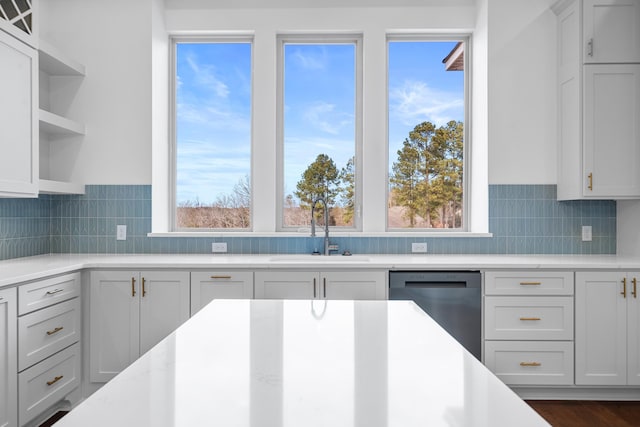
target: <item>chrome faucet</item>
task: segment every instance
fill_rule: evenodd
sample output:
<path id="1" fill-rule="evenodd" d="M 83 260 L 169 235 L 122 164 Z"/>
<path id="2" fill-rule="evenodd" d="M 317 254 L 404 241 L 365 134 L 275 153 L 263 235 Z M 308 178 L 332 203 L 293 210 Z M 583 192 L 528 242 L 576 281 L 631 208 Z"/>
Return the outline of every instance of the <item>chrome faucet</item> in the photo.
<path id="1" fill-rule="evenodd" d="M 332 250 L 334 251 L 338 249 L 337 245 L 331 245 L 329 241 L 329 211 L 328 206 L 324 198 L 318 197 L 312 202 L 311 211 L 311 237 L 316 237 L 315 228 L 315 210 L 316 206 L 319 202 L 323 205 L 324 209 L 324 255 L 329 255 Z"/>

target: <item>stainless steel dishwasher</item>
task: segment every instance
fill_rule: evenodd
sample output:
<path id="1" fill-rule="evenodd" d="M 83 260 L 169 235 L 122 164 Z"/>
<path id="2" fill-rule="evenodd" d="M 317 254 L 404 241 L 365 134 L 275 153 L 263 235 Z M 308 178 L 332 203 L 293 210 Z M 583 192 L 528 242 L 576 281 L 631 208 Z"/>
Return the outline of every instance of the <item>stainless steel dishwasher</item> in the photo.
<path id="1" fill-rule="evenodd" d="M 389 271 L 389 300 L 412 300 L 480 361 L 481 359 L 481 275 L 479 271 Z"/>

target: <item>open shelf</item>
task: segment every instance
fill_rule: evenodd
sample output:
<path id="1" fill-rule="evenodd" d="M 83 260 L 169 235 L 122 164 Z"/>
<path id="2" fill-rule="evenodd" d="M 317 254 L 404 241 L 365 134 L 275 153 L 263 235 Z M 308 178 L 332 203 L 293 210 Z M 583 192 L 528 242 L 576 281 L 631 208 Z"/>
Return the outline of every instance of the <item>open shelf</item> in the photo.
<path id="1" fill-rule="evenodd" d="M 85 186 L 81 184 L 49 180 L 43 179 L 39 179 L 39 192 L 42 194 L 85 194 Z"/>
<path id="2" fill-rule="evenodd" d="M 56 48 L 50 45 L 41 39 L 39 45 L 39 66 L 42 71 L 49 75 L 56 76 L 85 76 L 85 67 L 79 63 L 67 57 Z"/>
<path id="3" fill-rule="evenodd" d="M 69 119 L 42 109 L 40 109 L 39 112 L 40 129 L 47 134 L 58 135 L 84 135 L 85 131 L 84 125 Z"/>

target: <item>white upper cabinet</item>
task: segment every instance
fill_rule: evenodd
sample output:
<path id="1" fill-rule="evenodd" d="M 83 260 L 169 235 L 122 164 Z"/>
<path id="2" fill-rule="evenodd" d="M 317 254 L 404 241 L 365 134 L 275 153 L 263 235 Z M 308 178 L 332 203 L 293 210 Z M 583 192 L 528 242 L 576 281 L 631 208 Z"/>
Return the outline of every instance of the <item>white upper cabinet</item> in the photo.
<path id="1" fill-rule="evenodd" d="M 640 1 L 636 0 L 584 0 L 583 21 L 584 63 L 640 63 Z"/>
<path id="2" fill-rule="evenodd" d="M 561 0 L 552 7 L 558 16 L 558 199 L 640 199 L 640 132 L 638 122 L 640 114 L 640 0 Z"/>
<path id="3" fill-rule="evenodd" d="M 37 120 L 38 90 L 37 86 L 38 60 L 35 50 L 6 33 L 0 30 L 0 81 L 2 85 L 0 92 L 0 196 L 9 197 L 36 197 L 38 190 L 38 137 Z"/>
<path id="4" fill-rule="evenodd" d="M 584 67 L 584 169 L 587 174 L 587 179 L 584 183 L 584 193 L 597 197 L 637 197 L 640 192 L 640 64 L 595 64 Z"/>

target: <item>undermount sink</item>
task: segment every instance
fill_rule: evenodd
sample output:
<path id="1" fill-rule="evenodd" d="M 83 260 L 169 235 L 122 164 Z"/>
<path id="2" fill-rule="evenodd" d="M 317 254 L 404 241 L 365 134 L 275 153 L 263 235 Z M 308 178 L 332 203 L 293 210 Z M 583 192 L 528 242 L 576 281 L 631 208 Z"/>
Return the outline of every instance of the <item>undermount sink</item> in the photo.
<path id="1" fill-rule="evenodd" d="M 371 260 L 369 256 L 355 255 L 347 256 L 337 255 L 329 256 L 305 254 L 292 254 L 290 255 L 274 255 L 269 258 L 269 262 L 282 262 L 293 263 L 297 262 L 304 263 L 344 262 L 370 262 Z"/>

